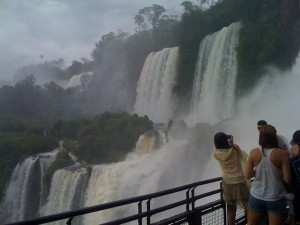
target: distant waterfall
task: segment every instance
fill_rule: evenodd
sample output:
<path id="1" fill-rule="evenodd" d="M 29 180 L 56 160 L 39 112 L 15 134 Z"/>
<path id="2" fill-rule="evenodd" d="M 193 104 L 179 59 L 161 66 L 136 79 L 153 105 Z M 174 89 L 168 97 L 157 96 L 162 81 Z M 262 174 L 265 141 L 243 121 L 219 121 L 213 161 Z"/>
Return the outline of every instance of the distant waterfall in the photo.
<path id="1" fill-rule="evenodd" d="M 177 72 L 178 46 L 173 48 L 166 48 L 158 52 L 154 52 L 149 54 L 145 61 L 144 66 L 142 70 L 138 84 L 136 102 L 134 108 L 134 112 L 142 116 L 146 115 L 152 120 L 156 122 L 168 122 L 168 120 L 172 118 L 174 112 L 175 104 L 175 100 L 172 93 L 172 90 L 175 84 L 175 79 Z"/>
<path id="2" fill-rule="evenodd" d="M 191 103 L 191 115 L 189 119 L 194 122 L 206 122 L 215 123 L 232 116 L 234 108 L 236 85 L 237 69 L 236 48 L 238 41 L 238 35 L 240 27 L 240 23 L 236 22 L 227 27 L 225 27 L 221 30 L 205 37 L 200 44 L 199 55 L 194 77 L 193 87 Z"/>
<path id="3" fill-rule="evenodd" d="M 43 187 L 43 178 L 46 170 L 51 164 L 55 159 L 57 151 L 50 153 L 45 153 L 30 157 L 25 160 L 17 165 L 13 172 L 6 190 L 5 196 L 2 204 L 3 208 L 7 209 L 1 217 L 5 217 L 7 221 L 16 221 L 35 217 L 38 210 L 40 206 L 44 190 Z"/>
<path id="4" fill-rule="evenodd" d="M 166 137 L 166 133 L 163 131 L 160 130 L 156 131 L 151 131 L 144 133 L 146 134 L 141 135 L 136 145 L 136 150 L 134 151 L 138 154 L 142 154 L 151 153 L 154 149 L 158 149 L 159 148 L 167 142 Z"/>
<path id="5" fill-rule="evenodd" d="M 77 75 L 72 76 L 68 82 L 67 83 L 65 87 L 65 89 L 74 87 L 79 86 L 81 86 L 83 83 L 83 79 L 89 80 L 88 76 L 93 76 L 93 72 L 85 72 Z"/>

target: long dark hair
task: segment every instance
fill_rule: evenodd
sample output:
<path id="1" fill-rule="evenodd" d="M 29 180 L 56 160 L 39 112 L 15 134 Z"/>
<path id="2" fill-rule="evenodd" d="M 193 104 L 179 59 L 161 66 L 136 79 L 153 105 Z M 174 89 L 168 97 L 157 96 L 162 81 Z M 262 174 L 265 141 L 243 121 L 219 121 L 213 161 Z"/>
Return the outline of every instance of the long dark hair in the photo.
<path id="1" fill-rule="evenodd" d="M 268 125 L 263 126 L 260 132 L 259 139 L 259 144 L 262 148 L 263 155 L 265 155 L 264 150 L 266 148 L 277 148 L 279 147 L 278 142 L 275 126 L 274 128 L 273 126 L 268 124 Z"/>

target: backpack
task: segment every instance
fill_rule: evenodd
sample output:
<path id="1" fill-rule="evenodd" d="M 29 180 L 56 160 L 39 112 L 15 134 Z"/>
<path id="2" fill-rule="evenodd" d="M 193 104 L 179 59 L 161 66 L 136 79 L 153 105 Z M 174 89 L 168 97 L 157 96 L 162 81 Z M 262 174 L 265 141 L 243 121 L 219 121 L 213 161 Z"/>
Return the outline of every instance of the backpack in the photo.
<path id="1" fill-rule="evenodd" d="M 293 189 L 295 193 L 300 194 L 300 152 L 299 150 L 299 154 L 289 159 L 290 165 L 291 174 L 292 180 L 291 184 Z"/>

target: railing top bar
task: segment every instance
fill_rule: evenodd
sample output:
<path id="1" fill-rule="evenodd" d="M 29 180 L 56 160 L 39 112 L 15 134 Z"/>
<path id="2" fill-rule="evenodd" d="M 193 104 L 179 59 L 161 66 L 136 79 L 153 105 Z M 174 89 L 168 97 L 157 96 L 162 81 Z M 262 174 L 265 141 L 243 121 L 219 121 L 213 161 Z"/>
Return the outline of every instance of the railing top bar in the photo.
<path id="1" fill-rule="evenodd" d="M 100 224 L 103 225 L 111 225 L 127 223 L 142 217 L 151 216 L 158 213 L 174 208 L 178 207 L 202 198 L 205 197 L 215 194 L 222 192 L 220 191 L 222 190 L 218 189 L 207 193 L 196 196 L 192 198 L 186 199 L 170 204 L 153 209 L 149 211 L 138 214 L 133 215 L 116 220 Z M 221 200 L 218 200 L 211 203 L 210 206 L 220 204 Z"/>
<path id="2" fill-rule="evenodd" d="M 171 194 L 188 189 L 198 186 L 216 182 L 222 180 L 221 176 L 216 178 L 210 179 L 189 184 L 174 188 L 154 193 L 139 196 L 111 202 L 97 205 L 83 208 L 77 210 L 69 211 L 51 215 L 46 216 L 35 219 L 17 222 L 6 224 L 7 225 L 24 225 L 41 224 L 69 218 L 72 217 L 86 214 L 94 212 L 112 208 L 130 204 L 132 203 L 139 202 L 149 199 Z"/>

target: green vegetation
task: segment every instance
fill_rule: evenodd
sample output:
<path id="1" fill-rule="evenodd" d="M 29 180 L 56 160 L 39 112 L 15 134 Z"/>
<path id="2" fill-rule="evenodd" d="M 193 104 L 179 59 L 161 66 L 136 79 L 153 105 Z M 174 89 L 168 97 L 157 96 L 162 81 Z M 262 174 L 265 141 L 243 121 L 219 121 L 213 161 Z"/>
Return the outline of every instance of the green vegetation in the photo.
<path id="1" fill-rule="evenodd" d="M 78 143 L 73 144 L 69 141 L 63 146 L 77 156 L 79 160 L 90 163 L 100 163 L 115 162 L 121 160 L 128 152 L 132 151 L 140 135 L 146 131 L 152 129 L 152 122 L 146 117 L 139 117 L 136 115 L 131 116 L 130 114 L 126 113 L 116 114 L 107 112 L 99 116 L 97 116 L 85 125 L 80 127 L 77 134 L 78 139 Z"/>

